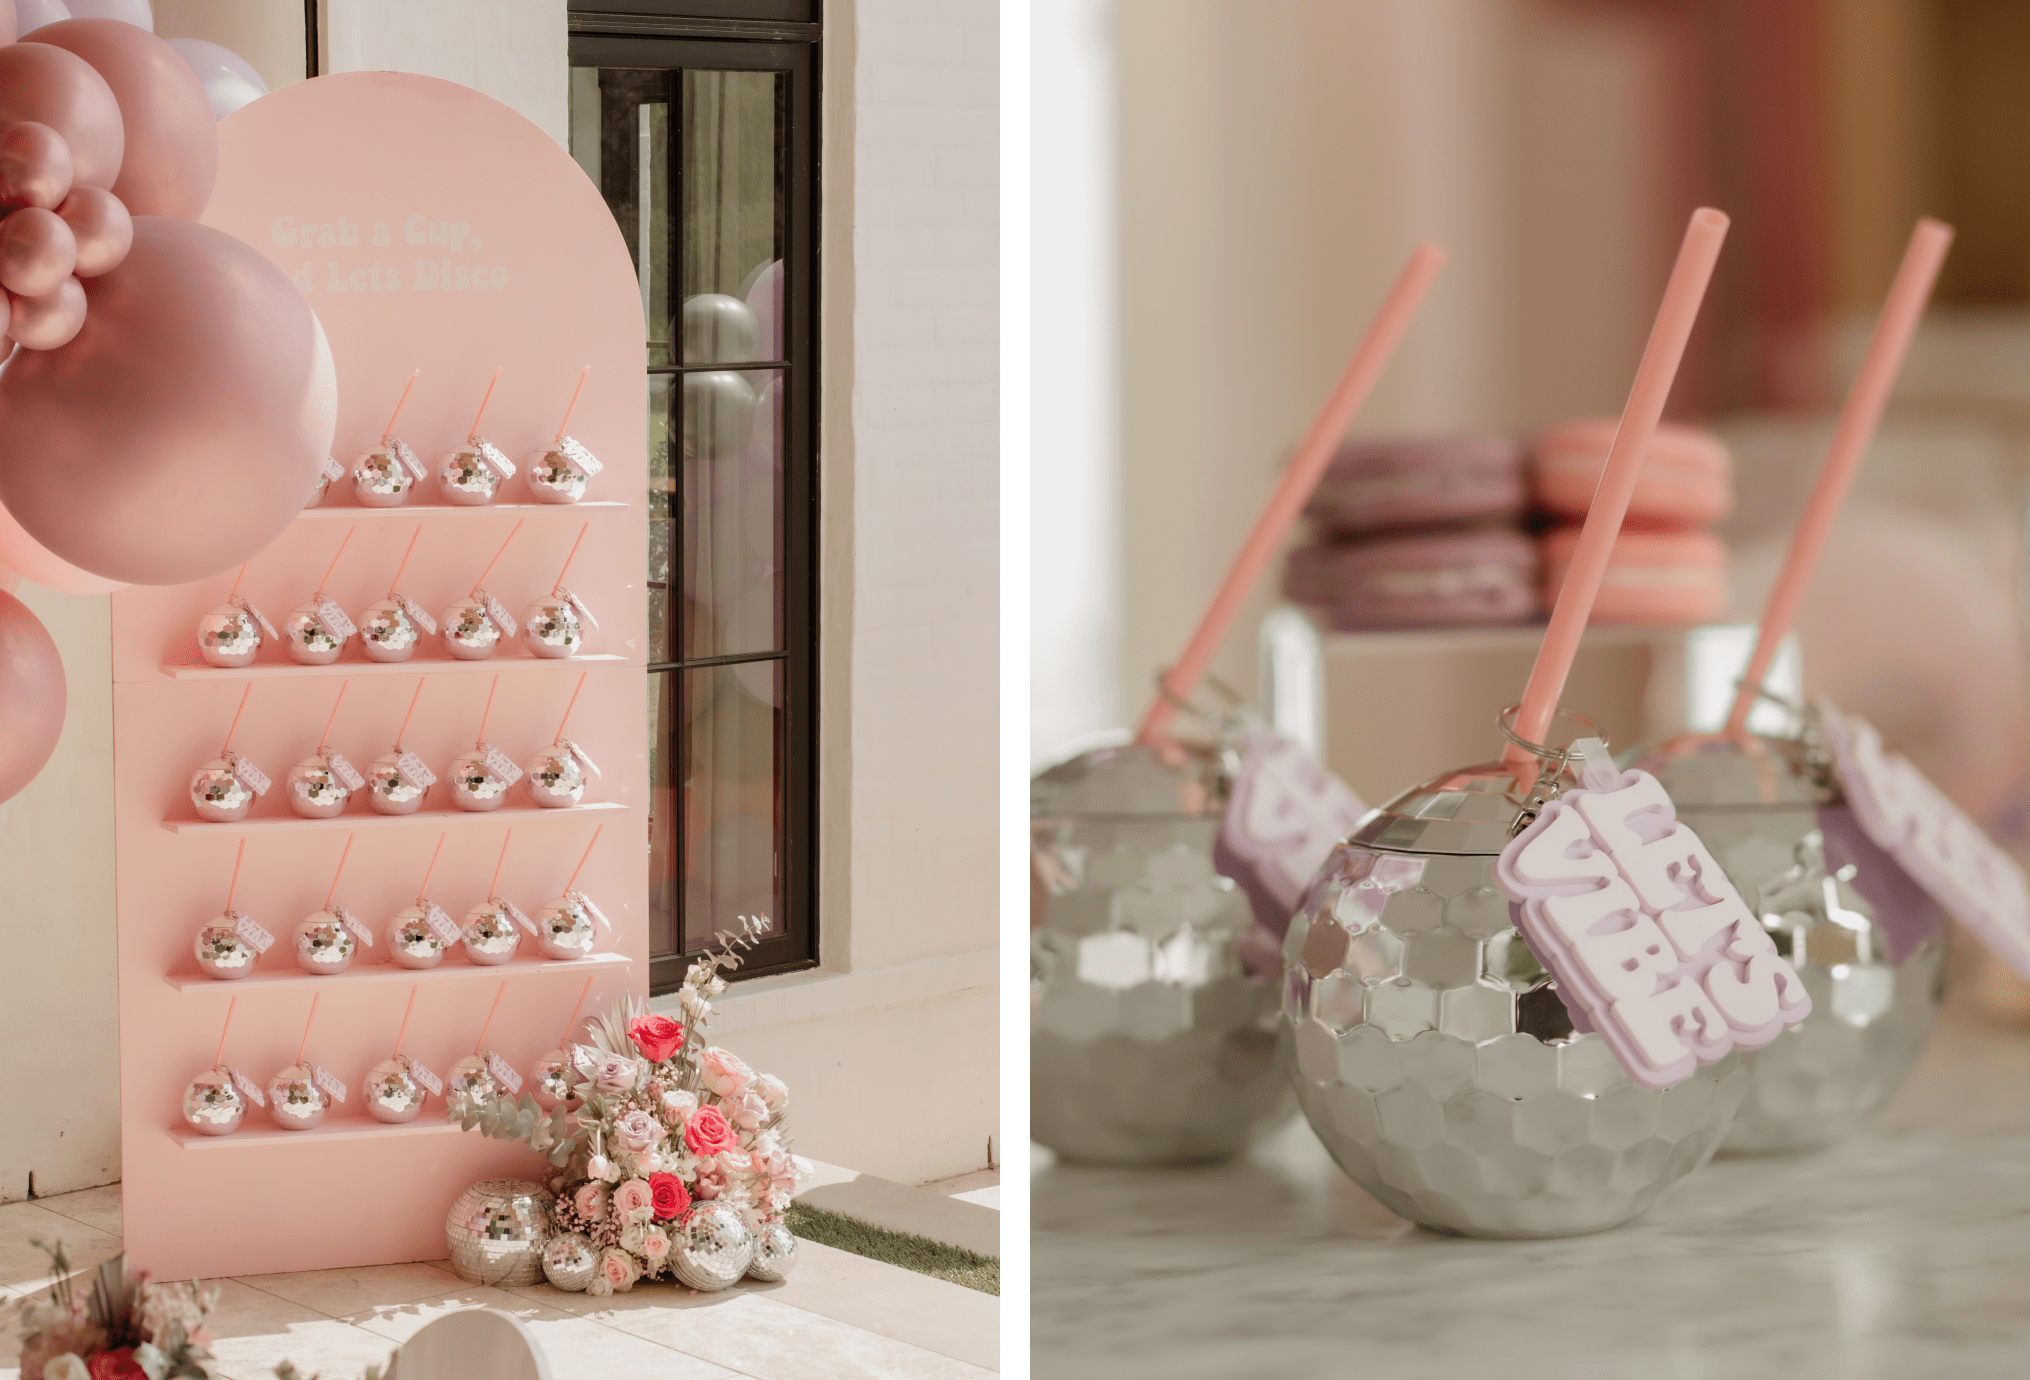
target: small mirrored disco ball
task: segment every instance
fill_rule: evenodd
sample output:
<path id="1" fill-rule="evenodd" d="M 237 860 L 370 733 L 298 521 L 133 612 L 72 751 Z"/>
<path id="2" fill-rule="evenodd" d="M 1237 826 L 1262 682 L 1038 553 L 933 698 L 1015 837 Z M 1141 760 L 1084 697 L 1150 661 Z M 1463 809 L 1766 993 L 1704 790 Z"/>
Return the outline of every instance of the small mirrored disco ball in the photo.
<path id="1" fill-rule="evenodd" d="M 494 1179 L 475 1183 L 456 1198 L 447 1213 L 445 1231 L 448 1252 L 456 1274 L 469 1283 L 505 1287 L 533 1285 L 544 1281 L 543 1256 L 551 1234 L 550 1213 L 555 1196 L 536 1182 Z"/>

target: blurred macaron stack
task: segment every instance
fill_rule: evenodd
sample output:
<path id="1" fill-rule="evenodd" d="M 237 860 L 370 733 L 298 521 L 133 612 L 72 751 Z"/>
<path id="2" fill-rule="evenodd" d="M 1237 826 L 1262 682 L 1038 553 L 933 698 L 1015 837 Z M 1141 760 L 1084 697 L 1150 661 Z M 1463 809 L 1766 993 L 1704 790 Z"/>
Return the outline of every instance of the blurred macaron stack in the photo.
<path id="1" fill-rule="evenodd" d="M 1595 622 L 1660 626 L 1690 626 L 1719 618 L 1727 604 L 1727 549 L 1708 526 L 1726 516 L 1733 507 L 1733 461 L 1727 447 L 1712 433 L 1682 425 L 1661 423 L 1645 457 L 1593 609 Z M 1547 428 L 1531 441 L 1528 470 L 1533 504 L 1551 524 L 1542 534 L 1542 597 L 1546 606 L 1555 600 L 1569 566 L 1582 524 L 1614 437 L 1614 421 L 1587 418 Z"/>
<path id="2" fill-rule="evenodd" d="M 1523 445 L 1512 437 L 1363 438 L 1343 444 L 1306 508 L 1313 536 L 1290 553 L 1283 584 L 1288 599 L 1312 607 L 1326 626 L 1343 630 L 1486 625 L 1525 622 L 1539 613 L 1538 547 L 1521 526 L 1528 502 Z"/>

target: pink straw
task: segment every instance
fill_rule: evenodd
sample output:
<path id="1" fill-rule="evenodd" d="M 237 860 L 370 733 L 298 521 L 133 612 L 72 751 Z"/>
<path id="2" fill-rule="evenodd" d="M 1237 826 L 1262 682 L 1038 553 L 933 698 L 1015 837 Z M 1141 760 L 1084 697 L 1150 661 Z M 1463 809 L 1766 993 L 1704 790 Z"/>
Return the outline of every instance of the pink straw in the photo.
<path id="1" fill-rule="evenodd" d="M 220 1040 L 214 1062 L 214 1068 L 222 1067 L 223 1052 L 238 996 L 234 995 L 229 1001 L 228 1012 L 223 1026 Z"/>
<path id="2" fill-rule="evenodd" d="M 504 996 L 508 981 L 503 980 L 497 992 L 496 996 L 475 1046 L 475 1055 L 483 1049 L 486 1037 L 501 1000 Z"/>
<path id="3" fill-rule="evenodd" d="M 401 726 L 394 744 L 397 752 L 401 752 L 403 740 L 424 686 L 427 682 L 427 675 L 421 679 L 412 696 L 412 700 Z"/>
<path id="4" fill-rule="evenodd" d="M 307 1042 L 321 993 L 314 993 L 312 1006 L 306 1020 L 306 1024 L 302 1039 L 299 1045 L 299 1051 L 295 1062 L 297 1066 L 301 1066 L 303 1062 L 303 1057 L 307 1047 Z"/>
<path id="5" fill-rule="evenodd" d="M 476 595 L 486 578 L 505 551 L 519 530 L 525 519 L 518 519 L 508 536 L 473 586 L 472 593 Z"/>
<path id="6" fill-rule="evenodd" d="M 391 598 L 396 596 L 401 578 L 422 530 L 422 524 L 419 524 L 412 536 L 401 561 L 389 586 L 389 594 Z"/>
<path id="7" fill-rule="evenodd" d="M 1692 214 L 1619 424 L 1513 726 L 1518 738 L 1543 743 L 1585 628 L 1646 453 L 1653 438 L 1728 229 L 1729 218 L 1717 209 L 1700 208 Z M 1511 742 L 1502 758 L 1525 791 L 1534 783 L 1535 757 Z"/>
<path id="8" fill-rule="evenodd" d="M 399 1058 L 402 1045 L 404 1041 L 418 989 L 417 985 L 412 985 L 404 1015 L 393 1050 L 393 1057 Z"/>
<path id="9" fill-rule="evenodd" d="M 355 835 L 349 832 L 342 855 L 324 903 L 323 909 L 329 912 L 338 883 L 342 876 Z"/>
<path id="10" fill-rule="evenodd" d="M 589 672 L 581 671 L 581 675 L 570 700 L 553 742 L 561 742 L 575 705 Z"/>
<path id="11" fill-rule="evenodd" d="M 420 905 L 425 898 L 429 881 L 433 873 L 447 834 L 441 833 L 417 896 L 417 900 Z"/>
<path id="12" fill-rule="evenodd" d="M 246 571 L 251 562 L 244 562 L 236 574 L 235 580 L 227 598 L 229 603 L 237 596 Z"/>
<path id="13" fill-rule="evenodd" d="M 349 678 L 342 683 L 318 746 L 318 751 L 322 753 L 327 743 L 329 734 L 349 685 Z"/>
<path id="14" fill-rule="evenodd" d="M 594 981 L 594 975 L 588 975 L 577 1000 L 568 1016 L 563 1034 L 559 1042 L 560 1046 L 566 1045 L 578 1015 Z M 222 1052 L 223 1038 L 220 1046 Z"/>
<path id="15" fill-rule="evenodd" d="M 564 437 L 569 419 L 573 412 L 590 371 L 591 367 L 588 363 L 583 368 L 565 413 L 556 434 L 554 444 L 560 444 Z"/>
<path id="16" fill-rule="evenodd" d="M 231 742 L 235 734 L 246 703 L 251 693 L 252 684 L 250 681 L 244 690 L 233 720 L 221 748 L 221 757 L 225 756 L 230 749 Z"/>
<path id="17" fill-rule="evenodd" d="M 229 885 L 229 889 L 225 907 L 226 912 L 231 912 L 245 850 L 246 841 L 243 836 L 239 841 L 234 868 Z"/>
<path id="18" fill-rule="evenodd" d="M 513 831 L 511 826 L 506 832 L 500 857 L 497 863 L 496 870 L 490 883 L 488 894 L 489 898 L 498 896 L 498 879 L 504 867 L 505 859 L 508 853 Z"/>
<path id="19" fill-rule="evenodd" d="M 420 368 L 413 370 L 387 426 L 384 430 L 384 438 L 392 436 L 396 421 L 420 373 Z"/>
<path id="20" fill-rule="evenodd" d="M 350 527 L 347 532 L 325 575 L 320 581 L 314 593 L 322 595 L 327 584 L 352 536 L 356 532 L 356 527 Z"/>
<path id="21" fill-rule="evenodd" d="M 1745 734 L 1747 721 L 1776 650 L 1792 626 L 1806 588 L 1849 485 L 1876 431 L 1954 234 L 1953 228 L 1930 218 L 1919 219 L 1878 320 L 1866 354 L 1851 387 L 1821 469 L 1763 613 L 1756 643 L 1727 722 L 1726 733 L 1738 737 Z"/>
<path id="22" fill-rule="evenodd" d="M 575 888 L 575 884 L 583 868 L 589 860 L 590 855 L 603 829 L 603 823 L 596 829 L 579 863 L 572 874 L 564 890 L 567 894 Z"/>
<path id="23" fill-rule="evenodd" d="M 497 366 L 469 432 L 469 437 L 477 437 L 480 423 L 502 370 L 502 366 Z"/>
<path id="24" fill-rule="evenodd" d="M 476 750 L 485 743 L 485 730 L 490 714 L 491 707 L 498 684 L 498 674 L 496 674 L 490 684 L 489 695 L 483 713 L 475 743 Z"/>
<path id="25" fill-rule="evenodd" d="M 589 520 L 581 525 L 581 530 L 570 551 L 557 579 L 553 584 L 553 589 L 561 588 L 563 581 L 584 537 L 589 530 Z"/>
<path id="26" fill-rule="evenodd" d="M 1378 310 L 1308 434 L 1304 438 L 1177 662 L 1162 676 L 1163 693 L 1152 702 L 1137 732 L 1137 743 L 1159 747 L 1166 739 L 1179 703 L 1190 699 L 1233 623 L 1321 479 L 1337 447 L 1375 381 L 1389 361 L 1444 260 L 1443 251 L 1427 241 L 1417 246 Z"/>

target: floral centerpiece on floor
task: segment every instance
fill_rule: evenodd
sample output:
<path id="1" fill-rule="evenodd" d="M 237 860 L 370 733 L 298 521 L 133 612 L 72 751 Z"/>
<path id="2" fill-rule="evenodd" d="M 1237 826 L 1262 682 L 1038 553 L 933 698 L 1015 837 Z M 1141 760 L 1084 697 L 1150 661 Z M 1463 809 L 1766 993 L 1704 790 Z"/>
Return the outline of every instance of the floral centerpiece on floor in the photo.
<path id="1" fill-rule="evenodd" d="M 495 1138 L 524 1142 L 548 1158 L 556 1231 L 583 1237 L 594 1256 L 589 1293 L 625 1292 L 640 1280 L 680 1274 L 693 1223 L 702 1208 L 730 1208 L 754 1241 L 785 1230 L 782 1217 L 810 1165 L 792 1153 L 785 1118 L 789 1091 L 777 1077 L 757 1073 L 731 1052 L 706 1042 L 712 999 L 727 988 L 721 970 L 739 966 L 738 949 L 753 947 L 755 927 L 743 918 L 743 931 L 692 964 L 677 995 L 682 1021 L 648 1013 L 636 998 L 623 998 L 606 1014 L 588 1021 L 590 1042 L 569 1048 L 569 1100 L 546 1112 L 529 1092 L 514 1100 L 482 1084 L 478 1092 L 452 1096 L 449 1118 Z"/>
<path id="2" fill-rule="evenodd" d="M 21 1380 L 174 1380 L 179 1377 L 215 1380 L 203 1320 L 218 1302 L 219 1288 L 195 1282 L 157 1283 L 127 1272 L 124 1255 L 100 1265 L 89 1291 L 81 1296 L 74 1287 L 66 1246 L 31 1238 L 31 1243 L 51 1256 L 53 1285 L 47 1294 L 18 1304 L 23 1326 L 20 1365 Z"/>

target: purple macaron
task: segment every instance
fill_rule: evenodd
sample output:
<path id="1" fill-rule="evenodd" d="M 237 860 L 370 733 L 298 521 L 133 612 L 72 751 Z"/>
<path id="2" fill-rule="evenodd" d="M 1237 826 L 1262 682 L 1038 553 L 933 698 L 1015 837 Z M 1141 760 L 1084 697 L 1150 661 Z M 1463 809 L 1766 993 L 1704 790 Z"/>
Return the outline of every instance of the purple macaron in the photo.
<path id="1" fill-rule="evenodd" d="M 1323 531 L 1344 534 L 1375 532 L 1395 528 L 1491 521 L 1515 516 L 1526 504 L 1525 451 L 1519 439 L 1497 436 L 1409 438 L 1361 438 L 1344 443 L 1334 457 L 1305 511 Z"/>
<path id="2" fill-rule="evenodd" d="M 1500 624 L 1527 620 L 1539 613 L 1537 545 L 1519 531 L 1502 526 L 1347 542 L 1311 544 L 1291 552 L 1283 583 L 1288 599 L 1317 608 L 1330 626 L 1343 630 Z"/>

